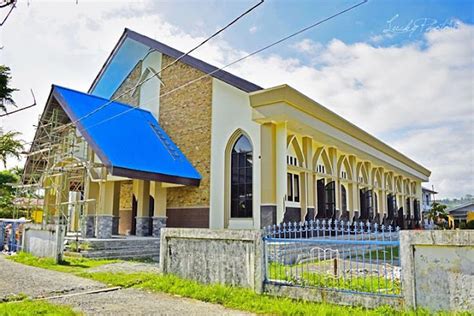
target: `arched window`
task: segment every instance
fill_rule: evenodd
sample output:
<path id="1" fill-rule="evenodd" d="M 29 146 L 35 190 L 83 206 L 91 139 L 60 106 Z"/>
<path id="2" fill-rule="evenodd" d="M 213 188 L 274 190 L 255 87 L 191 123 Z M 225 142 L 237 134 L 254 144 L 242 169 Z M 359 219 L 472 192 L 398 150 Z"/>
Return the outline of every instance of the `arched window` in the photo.
<path id="1" fill-rule="evenodd" d="M 252 217 L 252 167 L 253 163 L 252 150 L 252 146 L 247 136 L 241 135 L 237 140 L 234 145 L 231 152 L 231 217 L 238 218 Z"/>
<path id="2" fill-rule="evenodd" d="M 341 207 L 342 211 L 347 211 L 347 196 L 346 189 L 344 185 L 341 185 Z"/>

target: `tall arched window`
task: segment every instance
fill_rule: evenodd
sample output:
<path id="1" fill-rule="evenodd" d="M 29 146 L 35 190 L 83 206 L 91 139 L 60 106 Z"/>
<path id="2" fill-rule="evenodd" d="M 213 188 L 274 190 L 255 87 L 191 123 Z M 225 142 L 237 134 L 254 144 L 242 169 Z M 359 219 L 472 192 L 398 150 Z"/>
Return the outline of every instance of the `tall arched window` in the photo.
<path id="1" fill-rule="evenodd" d="M 341 207 L 342 211 L 347 211 L 347 195 L 345 186 L 341 184 Z"/>
<path id="2" fill-rule="evenodd" d="M 238 218 L 252 217 L 252 167 L 253 163 L 252 156 L 252 146 L 247 136 L 241 135 L 237 140 L 234 145 L 231 152 L 231 217 Z"/>

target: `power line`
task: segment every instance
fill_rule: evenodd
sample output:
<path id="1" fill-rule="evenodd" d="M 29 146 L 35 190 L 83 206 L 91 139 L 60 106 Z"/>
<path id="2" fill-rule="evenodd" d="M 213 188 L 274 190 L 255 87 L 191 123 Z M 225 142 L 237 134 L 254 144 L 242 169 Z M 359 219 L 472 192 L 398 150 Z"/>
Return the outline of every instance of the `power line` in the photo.
<path id="1" fill-rule="evenodd" d="M 199 48 L 215 37 L 234 24 L 243 17 L 249 13 L 262 4 L 265 0 L 260 0 L 260 2 L 256 4 L 241 14 L 225 26 L 197 45 L 190 50 L 180 56 L 172 62 L 159 71 L 155 73 L 151 76 L 145 79 L 136 85 L 132 88 L 125 91 L 119 95 L 111 99 L 104 104 L 100 106 L 94 110 L 90 112 L 70 123 L 71 124 L 75 124 L 86 118 L 87 118 L 96 113 L 128 93 L 136 89 L 154 77 L 159 75 L 159 74 L 179 61 L 183 58 Z"/>
<path id="2" fill-rule="evenodd" d="M 16 9 L 16 4 L 17 0 L 12 0 L 6 3 L 7 4 L 0 5 L 0 8 L 3 8 L 8 6 L 11 5 L 11 7 L 2 22 L 0 22 L 0 26 L 3 26 L 4 24 L 7 20 L 12 12 L 15 7 Z"/>
<path id="3" fill-rule="evenodd" d="M 31 91 L 30 89 L 33 99 L 33 103 L 30 105 L 8 112 L 1 114 L 0 117 L 2 117 L 10 115 L 24 110 L 28 109 L 37 105 L 36 99 L 34 94 L 32 89 Z"/>
<path id="4" fill-rule="evenodd" d="M 227 68 L 239 62 L 255 55 L 272 47 L 315 27 L 336 17 L 354 9 L 368 2 L 368 0 L 365 0 L 325 18 L 314 23 L 293 33 L 278 40 L 242 57 L 222 67 L 203 75 L 202 76 L 190 81 L 167 92 L 159 95 L 159 97 L 163 97 L 203 79 L 217 72 Z M 108 118 L 101 121 L 84 129 L 87 130 L 97 126 L 113 119 L 124 114 L 139 108 L 137 105 L 133 107 Z"/>

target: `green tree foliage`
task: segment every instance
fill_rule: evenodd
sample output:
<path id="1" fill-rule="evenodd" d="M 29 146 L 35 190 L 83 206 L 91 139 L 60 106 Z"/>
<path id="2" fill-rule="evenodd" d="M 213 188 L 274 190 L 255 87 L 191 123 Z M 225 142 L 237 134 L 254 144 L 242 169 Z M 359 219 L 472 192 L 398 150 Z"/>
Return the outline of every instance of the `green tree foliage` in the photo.
<path id="1" fill-rule="evenodd" d="M 428 211 L 427 218 L 437 225 L 437 226 L 441 228 L 445 228 L 447 226 L 448 220 L 448 216 L 447 207 L 446 205 L 435 202 L 433 202 L 433 203 L 430 210 Z"/>
<path id="2" fill-rule="evenodd" d="M 3 163 L 3 164 L 6 169 L 6 162 L 8 157 L 14 157 L 18 159 L 20 155 L 23 150 L 23 145 L 22 141 L 17 139 L 17 137 L 21 133 L 17 132 L 10 131 L 0 137 L 0 159 Z"/>
<path id="3" fill-rule="evenodd" d="M 15 106 L 15 103 L 12 97 L 12 93 L 18 89 L 12 88 L 9 85 L 11 78 L 10 72 L 10 68 L 4 65 L 0 65 L 0 111 L 5 112 L 6 112 L 7 108 L 5 108 L 9 105 L 11 105 Z"/>
<path id="4" fill-rule="evenodd" d="M 13 207 L 14 194 L 14 190 L 10 184 L 18 183 L 19 177 L 9 170 L 0 171 L 0 218 L 8 218 L 12 217 Z"/>

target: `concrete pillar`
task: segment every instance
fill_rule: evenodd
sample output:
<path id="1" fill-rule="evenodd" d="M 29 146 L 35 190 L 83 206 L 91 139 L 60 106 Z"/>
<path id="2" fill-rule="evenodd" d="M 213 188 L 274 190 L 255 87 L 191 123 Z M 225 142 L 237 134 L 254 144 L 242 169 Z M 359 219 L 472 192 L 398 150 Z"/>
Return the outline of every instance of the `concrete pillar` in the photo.
<path id="1" fill-rule="evenodd" d="M 48 189 L 45 189 L 44 201 L 43 210 L 43 222 L 42 220 L 43 225 L 49 224 L 49 220 L 54 213 L 54 211 L 53 207 L 55 203 L 55 196 L 54 196 L 51 188 L 46 188 Z"/>
<path id="2" fill-rule="evenodd" d="M 99 182 L 99 202 L 96 209 L 96 238 L 110 238 L 113 233 L 114 199 L 115 187 L 118 183 L 111 181 Z"/>
<path id="3" fill-rule="evenodd" d="M 120 204 L 121 186 L 121 182 L 119 181 L 115 181 L 113 186 L 114 193 L 113 194 L 113 205 L 112 209 L 113 213 L 113 217 L 112 234 L 114 235 L 118 235 L 119 233 L 120 212 Z"/>
<path id="4" fill-rule="evenodd" d="M 380 194 L 380 198 L 379 211 L 381 215 L 381 219 L 382 218 L 386 215 L 388 216 L 387 196 L 386 187 L 386 176 L 384 171 L 383 168 L 380 172 L 381 181 L 380 188 L 381 186 Z"/>
<path id="5" fill-rule="evenodd" d="M 260 224 L 262 228 L 271 225 L 276 224 L 277 217 L 276 194 L 276 130 L 276 125 L 271 123 L 261 124 L 261 169 L 261 197 L 260 220 Z"/>
<path id="6" fill-rule="evenodd" d="M 152 233 L 153 237 L 160 237 L 162 228 L 166 227 L 166 222 L 167 218 L 166 214 L 167 200 L 167 192 L 166 188 L 164 188 L 160 182 L 155 182 L 152 188 L 152 195 L 154 199 L 154 212 L 152 220 Z"/>
<path id="7" fill-rule="evenodd" d="M 313 167 L 312 163 L 313 155 L 312 138 L 308 137 L 303 137 L 303 154 L 305 159 L 307 172 L 305 172 L 306 204 L 306 211 L 303 216 L 303 220 L 313 220 L 315 216 L 315 191 L 314 184 Z"/>
<path id="8" fill-rule="evenodd" d="M 287 151 L 287 126 L 286 122 L 276 123 L 275 144 L 275 156 L 276 192 L 277 218 L 276 222 L 280 224 L 283 220 L 285 212 L 285 206 L 287 186 L 287 163 L 286 159 Z"/>
<path id="9" fill-rule="evenodd" d="M 358 183 L 357 164 L 356 157 L 354 156 L 350 156 L 349 159 L 349 163 L 351 167 L 352 173 L 352 177 L 353 181 L 350 189 L 351 191 L 351 208 L 350 213 L 351 211 L 350 217 L 351 221 L 354 215 L 357 219 L 360 214 L 360 209 L 359 198 L 360 200 Z"/>
<path id="10" fill-rule="evenodd" d="M 136 236 L 149 236 L 150 224 L 149 208 L 150 186 L 150 182 L 145 180 L 134 180 L 136 183 L 137 193 L 136 191 L 137 206 L 136 229 Z"/>
<path id="11" fill-rule="evenodd" d="M 57 224 L 63 225 L 67 225 L 67 220 L 69 213 L 69 195 L 70 189 L 68 176 L 66 174 L 62 174 L 56 178 L 57 183 L 56 200 L 57 210 L 55 218 Z"/>
<path id="12" fill-rule="evenodd" d="M 98 205 L 99 201 L 99 184 L 88 180 L 85 183 L 85 200 L 95 200 L 87 202 L 85 206 L 85 210 L 82 222 L 82 235 L 86 238 L 90 238 L 95 236 L 95 221 L 96 209 Z"/>

